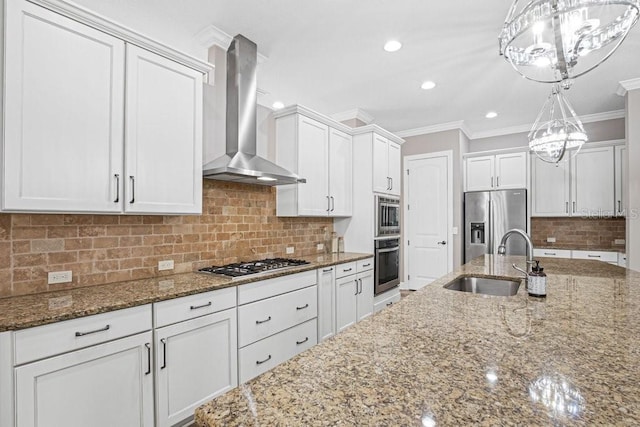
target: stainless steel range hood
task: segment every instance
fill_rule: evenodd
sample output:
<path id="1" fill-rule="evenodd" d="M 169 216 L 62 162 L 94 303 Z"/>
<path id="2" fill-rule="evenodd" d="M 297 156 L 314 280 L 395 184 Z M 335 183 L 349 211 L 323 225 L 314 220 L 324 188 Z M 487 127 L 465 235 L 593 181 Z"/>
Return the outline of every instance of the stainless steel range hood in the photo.
<path id="1" fill-rule="evenodd" d="M 293 173 L 257 155 L 257 48 L 256 44 L 241 35 L 237 35 L 233 40 L 227 52 L 227 90 L 226 113 L 226 154 L 203 166 L 203 174 L 205 178 L 211 179 L 273 186 L 278 185 L 291 184 L 306 181 Z"/>

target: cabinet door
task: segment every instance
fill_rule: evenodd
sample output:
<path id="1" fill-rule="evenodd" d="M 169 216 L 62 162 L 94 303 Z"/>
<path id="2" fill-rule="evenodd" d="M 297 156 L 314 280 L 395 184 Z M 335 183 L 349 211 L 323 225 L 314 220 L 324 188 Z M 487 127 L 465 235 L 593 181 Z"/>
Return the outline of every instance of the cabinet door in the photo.
<path id="1" fill-rule="evenodd" d="M 330 129 L 329 142 L 329 192 L 331 205 L 330 216 L 351 216 L 352 212 L 352 137 L 345 133 L 334 129 Z"/>
<path id="2" fill-rule="evenodd" d="M 373 163 L 373 192 L 389 193 L 390 189 L 390 179 L 388 167 L 389 161 L 389 146 L 390 142 L 385 138 L 379 135 L 373 134 L 373 147 L 372 151 Z"/>
<path id="3" fill-rule="evenodd" d="M 5 86 L 3 180 L 4 188 L 2 206 L 4 210 L 99 212 L 119 212 L 121 208 L 122 157 L 123 143 L 124 93 L 124 42 L 25 1 L 8 1 L 2 6 L 6 8 L 5 47 Z"/>
<path id="4" fill-rule="evenodd" d="M 357 320 L 359 321 L 369 316 L 373 313 L 374 299 L 374 274 L 373 269 L 356 275 L 359 283 L 360 289 L 359 293 L 357 296 Z"/>
<path id="5" fill-rule="evenodd" d="M 328 158 L 329 130 L 328 126 L 304 116 L 299 116 L 298 123 L 298 174 L 306 179 L 306 183 L 298 184 L 298 216 L 327 216 L 330 209 L 330 204 L 328 184 Z"/>
<path id="6" fill-rule="evenodd" d="M 475 157 L 467 158 L 465 162 L 465 191 L 477 191 L 492 190 L 494 187 L 494 156 L 485 156 L 483 157 Z"/>
<path id="7" fill-rule="evenodd" d="M 236 309 L 235 308 L 157 329 L 155 336 L 155 351 L 156 393 L 157 397 L 156 418 L 158 426 L 172 426 L 192 416 L 196 408 L 215 397 L 237 386 L 237 324 Z"/>
<path id="8" fill-rule="evenodd" d="M 202 213 L 202 143 L 203 77 L 201 73 L 145 50 L 128 44 L 127 49 L 126 132 L 126 190 L 125 211 L 141 213 Z"/>
<path id="9" fill-rule="evenodd" d="M 536 156 L 532 156 L 532 184 L 531 188 L 532 208 L 532 216 L 549 217 L 570 216 L 569 200 L 570 196 L 569 192 L 570 188 L 570 168 L 569 161 L 563 161 L 557 164 L 545 162 Z"/>
<path id="10" fill-rule="evenodd" d="M 614 214 L 614 163 L 613 146 L 581 150 L 572 160 L 572 216 L 610 216 Z"/>
<path id="11" fill-rule="evenodd" d="M 336 331 L 339 332 L 356 323 L 357 319 L 357 299 L 358 287 L 359 285 L 356 279 L 356 275 L 351 275 L 340 279 L 337 279 L 335 283 L 336 291 Z"/>
<path id="12" fill-rule="evenodd" d="M 514 189 L 527 188 L 527 152 L 521 152 L 519 153 L 515 153 L 496 155 L 495 158 L 495 189 Z"/>
<path id="13" fill-rule="evenodd" d="M 334 285 L 335 279 L 335 267 L 318 268 L 318 341 L 321 341 L 334 335 L 336 331 L 336 290 Z"/>
<path id="14" fill-rule="evenodd" d="M 389 142 L 389 151 L 388 166 L 390 181 L 390 189 L 389 193 L 395 195 L 399 196 L 401 191 L 401 150 L 400 146 L 394 143 Z"/>
<path id="15" fill-rule="evenodd" d="M 151 332 L 136 335 L 49 358 L 15 368 L 16 406 L 17 425 L 21 427 L 94 426 L 154 426 L 153 378 L 151 364 Z"/>
<path id="16" fill-rule="evenodd" d="M 615 190 L 616 216 L 626 216 L 625 197 L 627 175 L 626 170 L 626 158 L 627 152 L 626 145 L 615 146 Z"/>

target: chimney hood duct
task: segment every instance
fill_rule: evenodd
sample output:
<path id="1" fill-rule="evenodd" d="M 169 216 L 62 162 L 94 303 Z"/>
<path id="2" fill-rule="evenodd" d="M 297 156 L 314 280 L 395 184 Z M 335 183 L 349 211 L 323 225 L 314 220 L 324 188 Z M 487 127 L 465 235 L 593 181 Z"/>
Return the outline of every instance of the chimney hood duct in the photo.
<path id="1" fill-rule="evenodd" d="M 256 44 L 241 35 L 237 35 L 233 40 L 227 52 L 227 90 L 226 113 L 226 154 L 208 163 L 203 166 L 203 176 L 209 179 L 274 186 L 302 182 L 307 182 L 293 173 L 257 155 L 257 48 Z"/>

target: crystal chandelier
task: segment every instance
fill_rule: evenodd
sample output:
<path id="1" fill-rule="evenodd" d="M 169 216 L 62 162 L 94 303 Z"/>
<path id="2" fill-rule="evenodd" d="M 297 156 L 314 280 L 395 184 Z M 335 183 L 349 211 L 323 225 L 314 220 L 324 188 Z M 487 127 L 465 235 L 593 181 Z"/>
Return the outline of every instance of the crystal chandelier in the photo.
<path id="1" fill-rule="evenodd" d="M 522 1 L 514 0 L 499 37 L 500 53 L 521 74 L 529 79 L 540 82 L 553 83 L 577 77 L 593 69 L 609 57 L 624 39 L 630 29 L 638 20 L 640 9 L 640 0 L 536 0 Z"/>
<path id="2" fill-rule="evenodd" d="M 554 84 L 552 91 L 542 108 L 528 136 L 530 150 L 545 162 L 556 163 L 562 161 L 568 149 L 575 149 L 573 155 L 577 154 L 581 147 L 588 139 L 581 121 L 561 91 L 568 89 L 569 85 Z"/>

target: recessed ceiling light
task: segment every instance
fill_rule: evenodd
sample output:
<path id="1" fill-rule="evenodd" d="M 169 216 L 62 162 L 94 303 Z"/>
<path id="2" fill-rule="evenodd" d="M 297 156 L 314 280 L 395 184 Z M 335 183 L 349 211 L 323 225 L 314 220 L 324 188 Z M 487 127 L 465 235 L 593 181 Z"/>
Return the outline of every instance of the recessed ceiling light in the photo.
<path id="1" fill-rule="evenodd" d="M 402 45 L 399 41 L 393 40 L 389 40 L 391 41 L 386 42 L 384 46 L 384 50 L 388 52 L 394 52 L 399 50 L 402 46 Z"/>
<path id="2" fill-rule="evenodd" d="M 421 88 L 425 90 L 429 90 L 435 88 L 436 84 L 432 81 L 426 81 L 422 83 Z"/>
<path id="3" fill-rule="evenodd" d="M 282 102 L 278 101 L 277 101 L 272 104 L 272 107 L 277 110 L 280 109 L 284 108 L 284 104 Z"/>
<path id="4" fill-rule="evenodd" d="M 485 116 L 486 118 L 490 119 L 494 118 L 498 116 L 497 112 L 493 111 L 489 111 Z"/>

